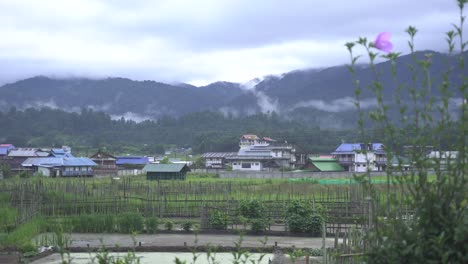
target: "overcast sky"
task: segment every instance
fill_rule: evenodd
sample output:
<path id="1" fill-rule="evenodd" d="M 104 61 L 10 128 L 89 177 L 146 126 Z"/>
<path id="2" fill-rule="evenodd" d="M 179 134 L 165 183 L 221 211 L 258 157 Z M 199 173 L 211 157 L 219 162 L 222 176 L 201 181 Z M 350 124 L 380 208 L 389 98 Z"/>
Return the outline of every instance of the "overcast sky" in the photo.
<path id="1" fill-rule="evenodd" d="M 449 31 L 451 22 L 457 22 L 458 11 L 454 0 L 341 0 L 329 1 L 307 0 L 110 0 L 0 0 L 0 84 L 37 75 L 64 77 L 124 77 L 140 80 L 155 80 L 165 82 L 184 82 L 201 85 L 216 81 L 245 82 L 256 77 L 287 72 L 291 70 L 331 66 L 348 63 L 348 54 L 343 44 L 363 36 L 373 40 L 380 31 L 392 32 L 392 41 L 397 51 L 408 52 L 404 30 L 411 24 L 420 29 L 416 41 L 417 49 L 431 49 L 445 52 L 444 32 Z"/>

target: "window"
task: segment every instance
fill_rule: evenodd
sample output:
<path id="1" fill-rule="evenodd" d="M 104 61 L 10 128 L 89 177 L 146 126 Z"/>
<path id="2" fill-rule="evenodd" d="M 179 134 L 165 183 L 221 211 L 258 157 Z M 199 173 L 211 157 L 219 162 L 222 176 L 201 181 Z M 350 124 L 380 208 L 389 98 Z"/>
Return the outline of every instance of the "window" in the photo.
<path id="1" fill-rule="evenodd" d="M 251 168 L 251 163 L 242 163 L 242 168 Z"/>
<path id="2" fill-rule="evenodd" d="M 260 163 L 255 163 L 256 166 L 260 165 L 258 164 Z"/>

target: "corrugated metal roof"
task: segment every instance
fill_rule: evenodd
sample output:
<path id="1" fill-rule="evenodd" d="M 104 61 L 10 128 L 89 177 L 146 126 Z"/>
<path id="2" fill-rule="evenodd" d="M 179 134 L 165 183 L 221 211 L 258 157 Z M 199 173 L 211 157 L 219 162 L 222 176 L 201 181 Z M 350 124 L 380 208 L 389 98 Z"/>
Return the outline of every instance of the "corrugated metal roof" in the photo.
<path id="1" fill-rule="evenodd" d="M 13 150 L 12 148 L 8 154 L 9 157 L 34 157 L 38 155 L 36 153 L 37 149 L 38 148 L 14 148 Z"/>
<path id="2" fill-rule="evenodd" d="M 365 144 L 361 143 L 343 143 L 331 154 L 340 153 L 353 153 L 356 151 L 360 151 L 365 149 Z M 371 143 L 372 145 L 372 150 L 374 151 L 383 150 L 383 144 L 381 143 Z"/>
<path id="3" fill-rule="evenodd" d="M 204 158 L 223 158 L 233 156 L 237 154 L 237 152 L 207 152 L 209 153 L 205 153 L 201 156 Z"/>
<path id="4" fill-rule="evenodd" d="M 46 158 L 29 158 L 25 160 L 22 164 L 22 166 L 28 167 L 33 166 L 42 166 L 48 165 L 55 166 L 62 166 L 63 164 L 63 159 L 61 158 L 52 157 L 48 157 Z"/>
<path id="5" fill-rule="evenodd" d="M 310 157 L 309 160 L 313 162 L 314 161 L 325 161 L 336 162 L 337 160 L 335 158 L 331 157 Z"/>
<path id="6" fill-rule="evenodd" d="M 340 171 L 344 171 L 344 169 L 335 159 L 321 158 L 316 158 L 314 159 L 312 158 L 310 159 L 312 163 L 319 171 L 326 172 Z"/>
<path id="7" fill-rule="evenodd" d="M 257 135 L 251 134 L 247 134 L 245 135 L 244 135 L 240 138 L 242 139 L 253 140 L 257 140 L 259 139 Z"/>
<path id="8" fill-rule="evenodd" d="M 124 164 L 131 165 L 144 165 L 149 163 L 149 161 L 148 157 L 134 156 L 125 156 L 121 157 L 117 157 L 116 164 L 119 165 L 126 165 Z"/>
<path id="9" fill-rule="evenodd" d="M 11 144 L 0 144 L 0 155 L 7 155 L 9 150 L 14 148 L 15 147 Z"/>
<path id="10" fill-rule="evenodd" d="M 63 158 L 59 157 L 45 157 L 43 158 L 29 158 L 22 163 L 22 166 L 28 167 L 33 166 L 53 166 L 57 167 L 64 166 L 77 166 L 75 167 L 84 166 L 96 166 L 97 164 L 90 159 L 85 157 L 72 157 L 68 158 L 68 157 Z"/>
<path id="11" fill-rule="evenodd" d="M 63 159 L 64 166 L 96 166 L 97 164 L 93 161 L 90 159 L 86 157 L 66 157 L 61 159 Z"/>
<path id="12" fill-rule="evenodd" d="M 181 172 L 184 168 L 184 166 L 187 171 L 191 171 L 190 170 L 185 164 L 147 164 L 143 169 L 144 171 L 149 172 Z"/>

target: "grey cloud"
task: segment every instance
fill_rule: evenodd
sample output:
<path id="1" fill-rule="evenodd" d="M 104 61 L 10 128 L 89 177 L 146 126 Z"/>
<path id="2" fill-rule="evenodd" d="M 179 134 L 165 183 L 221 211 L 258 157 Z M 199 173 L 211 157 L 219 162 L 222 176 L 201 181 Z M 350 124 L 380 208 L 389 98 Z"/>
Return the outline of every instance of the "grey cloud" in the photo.
<path id="1" fill-rule="evenodd" d="M 344 97 L 339 99 L 328 102 L 321 100 L 314 100 L 302 101 L 295 104 L 291 109 L 292 110 L 303 107 L 308 108 L 313 108 L 324 111 L 329 112 L 340 112 L 352 110 L 357 109 L 355 104 L 356 100 L 350 97 Z M 360 103 L 360 108 L 365 109 L 372 107 L 376 107 L 377 103 L 375 99 L 363 99 Z"/>
<path id="2" fill-rule="evenodd" d="M 261 0 L 257 1 L 238 0 L 162 1 L 114 1 L 108 0 L 94 1 L 86 0 L 70 3 L 58 0 L 31 1 L 20 0 L 0 2 L 0 19 L 2 40 L 0 58 L 0 83 L 40 74 L 46 75 L 99 77 L 118 76 L 141 80 L 148 79 L 169 82 L 210 82 L 221 80 L 242 82 L 266 74 L 277 74 L 300 68 L 323 67 L 346 63 L 348 59 L 343 43 L 365 36 L 371 40 L 379 31 L 390 31 L 393 35 L 392 40 L 399 51 L 408 52 L 404 30 L 410 24 L 420 29 L 416 40 L 418 49 L 431 49 L 442 51 L 446 49 L 443 33 L 452 28 L 449 23 L 458 21 L 455 1 L 430 0 L 406 0 L 384 1 L 366 0 L 325 2 L 304 0 L 288 1 Z"/>

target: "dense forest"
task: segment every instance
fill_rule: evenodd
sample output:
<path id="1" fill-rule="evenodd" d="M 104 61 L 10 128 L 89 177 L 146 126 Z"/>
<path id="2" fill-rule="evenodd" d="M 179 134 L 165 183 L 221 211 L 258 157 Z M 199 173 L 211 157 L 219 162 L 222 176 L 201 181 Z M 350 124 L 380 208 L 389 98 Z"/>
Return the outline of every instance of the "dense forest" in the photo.
<path id="1" fill-rule="evenodd" d="M 178 118 L 168 117 L 161 118 L 157 121 L 145 121 L 140 123 L 122 118 L 114 121 L 108 114 L 87 109 L 83 109 L 79 112 L 66 112 L 61 110 L 46 108 L 37 109 L 31 108 L 22 111 L 12 108 L 8 111 L 0 113 L 0 143 L 11 143 L 16 146 L 45 147 L 68 145 L 73 148 L 74 153 L 86 155 L 98 148 L 104 148 L 117 154 L 156 154 L 161 153 L 170 146 L 192 148 L 194 153 L 201 153 L 211 151 L 237 151 L 239 136 L 250 133 L 271 137 L 280 141 L 285 141 L 296 145 L 297 152 L 304 153 L 329 153 L 343 141 L 357 141 L 357 132 L 348 130 L 323 130 L 311 124 L 288 120 L 280 117 L 275 113 L 253 115 L 242 117 L 226 116 L 218 112 L 199 112 L 186 115 Z"/>

